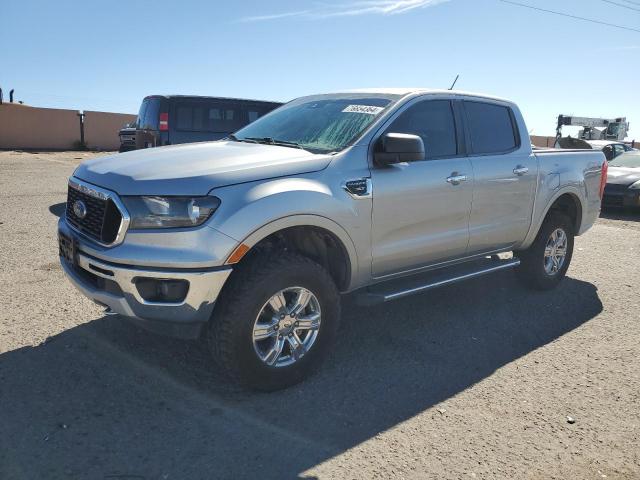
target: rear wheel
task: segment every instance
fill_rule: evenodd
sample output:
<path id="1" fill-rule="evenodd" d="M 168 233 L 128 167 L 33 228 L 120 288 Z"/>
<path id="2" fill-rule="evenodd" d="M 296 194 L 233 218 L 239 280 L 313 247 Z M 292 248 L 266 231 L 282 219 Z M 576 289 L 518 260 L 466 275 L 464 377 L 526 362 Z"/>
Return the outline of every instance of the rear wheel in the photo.
<path id="1" fill-rule="evenodd" d="M 218 301 L 209 331 L 209 345 L 215 360 L 230 377 L 251 388 L 268 391 L 284 388 L 299 382 L 314 371 L 321 363 L 335 338 L 340 316 L 340 299 L 335 285 L 328 273 L 319 265 L 306 257 L 293 253 L 282 253 L 276 258 L 255 258 L 237 268 Z"/>
<path id="2" fill-rule="evenodd" d="M 554 288 L 565 276 L 571 261 L 574 243 L 574 233 L 572 224 L 568 216 L 558 212 L 551 212 L 545 220 L 534 242 L 526 251 L 515 252 L 521 261 L 518 271 L 519 278 L 529 287 L 540 290 L 546 290 Z"/>

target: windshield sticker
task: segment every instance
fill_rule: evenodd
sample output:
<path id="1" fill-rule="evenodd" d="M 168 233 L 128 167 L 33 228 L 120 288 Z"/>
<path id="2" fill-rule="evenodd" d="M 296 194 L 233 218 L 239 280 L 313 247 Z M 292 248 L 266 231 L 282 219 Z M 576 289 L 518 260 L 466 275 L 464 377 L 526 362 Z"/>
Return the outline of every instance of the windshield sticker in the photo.
<path id="1" fill-rule="evenodd" d="M 365 105 L 350 105 L 341 111 L 347 113 L 360 113 L 372 115 L 376 115 L 382 111 L 384 107 Z"/>

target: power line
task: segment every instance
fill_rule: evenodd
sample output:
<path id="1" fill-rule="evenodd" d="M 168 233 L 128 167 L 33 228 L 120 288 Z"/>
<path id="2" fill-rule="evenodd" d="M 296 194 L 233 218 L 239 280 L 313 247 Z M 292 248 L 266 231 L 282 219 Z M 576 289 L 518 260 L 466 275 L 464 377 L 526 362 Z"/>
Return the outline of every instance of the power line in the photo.
<path id="1" fill-rule="evenodd" d="M 636 8 L 626 5 L 610 0 L 601 0 L 604 2 L 621 7 L 640 12 L 640 8 Z"/>
<path id="2" fill-rule="evenodd" d="M 509 0 L 498 0 L 504 3 L 510 4 L 535 10 L 575 19 L 593 23 L 636 32 L 640 33 L 640 29 L 633 28 L 609 23 L 591 19 L 577 16 L 560 12 L 545 9 Z"/>
<path id="3" fill-rule="evenodd" d="M 621 0 L 624 1 L 626 3 L 628 3 L 634 5 L 640 6 L 640 3 L 635 1 L 629 0 Z"/>

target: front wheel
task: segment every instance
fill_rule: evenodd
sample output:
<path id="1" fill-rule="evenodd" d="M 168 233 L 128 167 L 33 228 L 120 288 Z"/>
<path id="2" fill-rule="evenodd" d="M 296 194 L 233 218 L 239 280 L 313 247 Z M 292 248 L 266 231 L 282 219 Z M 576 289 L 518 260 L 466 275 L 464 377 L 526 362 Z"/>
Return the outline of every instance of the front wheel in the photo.
<path id="1" fill-rule="evenodd" d="M 328 273 L 320 265 L 301 255 L 283 252 L 276 257 L 251 259 L 248 264 L 240 265 L 217 302 L 209 332 L 209 345 L 215 360 L 232 378 L 247 386 L 260 390 L 271 391 L 287 387 L 301 381 L 318 367 L 334 340 L 339 322 L 340 308 L 340 298 L 335 285 Z"/>
<path id="2" fill-rule="evenodd" d="M 574 231 L 570 218 L 559 212 L 551 212 L 545 220 L 535 240 L 527 250 L 516 252 L 516 256 L 520 259 L 521 263 L 517 271 L 520 279 L 525 285 L 538 290 L 548 290 L 554 288 L 565 276 L 571 261 L 574 244 Z"/>

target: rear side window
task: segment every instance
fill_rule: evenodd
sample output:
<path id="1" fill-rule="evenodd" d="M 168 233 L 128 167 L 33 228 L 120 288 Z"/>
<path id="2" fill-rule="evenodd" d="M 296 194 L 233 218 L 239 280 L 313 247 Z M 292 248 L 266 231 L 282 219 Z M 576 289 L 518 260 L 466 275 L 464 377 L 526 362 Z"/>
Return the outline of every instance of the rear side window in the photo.
<path id="1" fill-rule="evenodd" d="M 509 108 L 498 105 L 479 102 L 463 101 L 468 122 L 467 123 L 472 145 L 473 152 L 479 154 L 504 153 L 514 149 L 518 146 L 517 137 L 511 112 Z"/>
<path id="2" fill-rule="evenodd" d="M 233 132 L 242 127 L 245 122 L 242 121 L 242 109 L 236 104 L 193 102 L 176 103 L 175 111 L 176 119 L 176 126 L 177 130 L 228 133 Z"/>
<path id="3" fill-rule="evenodd" d="M 398 117 L 387 130 L 387 133 L 403 133 L 417 135 L 421 137 L 424 143 L 426 159 L 430 159 L 442 157 L 453 156 L 457 154 L 457 146 L 455 124 L 451 103 L 446 100 L 426 100 L 411 106 Z"/>
<path id="4" fill-rule="evenodd" d="M 249 123 L 254 121 L 268 113 L 275 108 L 278 108 L 275 105 L 271 106 L 260 106 L 249 105 L 247 108 L 247 119 Z"/>

